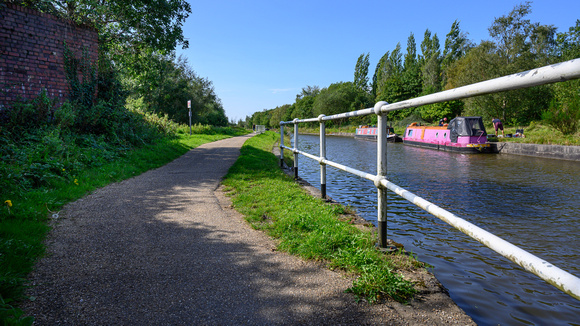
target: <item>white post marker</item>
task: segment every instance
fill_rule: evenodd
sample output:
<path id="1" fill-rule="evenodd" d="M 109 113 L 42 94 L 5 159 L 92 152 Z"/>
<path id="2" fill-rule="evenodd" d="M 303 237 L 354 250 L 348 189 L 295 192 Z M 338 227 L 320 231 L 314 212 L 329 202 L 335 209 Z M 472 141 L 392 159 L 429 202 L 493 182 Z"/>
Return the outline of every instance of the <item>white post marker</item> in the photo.
<path id="1" fill-rule="evenodd" d="M 191 116 L 192 118 L 191 105 L 191 100 L 188 100 L 187 105 L 187 106 L 189 110 L 189 123 L 190 131 L 190 135 L 192 135 Z"/>

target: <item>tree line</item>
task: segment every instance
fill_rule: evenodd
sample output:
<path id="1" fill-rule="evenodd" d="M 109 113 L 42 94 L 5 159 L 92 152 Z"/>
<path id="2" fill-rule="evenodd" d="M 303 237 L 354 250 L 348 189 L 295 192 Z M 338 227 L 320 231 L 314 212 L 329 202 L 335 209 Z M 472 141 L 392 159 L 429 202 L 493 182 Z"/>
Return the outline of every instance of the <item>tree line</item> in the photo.
<path id="1" fill-rule="evenodd" d="M 475 44 L 467 38 L 467 34 L 461 30 L 459 21 L 454 20 L 442 46 L 438 35 L 427 29 L 418 48 L 414 33 L 409 34 L 404 53 L 400 43 L 381 57 L 375 68 L 372 78 L 369 81 L 369 53 L 362 53 L 356 61 L 353 81 L 332 83 L 329 87 L 305 86 L 293 103 L 257 112 L 238 123 L 249 125 L 261 124 L 271 128 L 277 127 L 280 121 L 287 121 L 297 118 L 315 117 L 320 114 L 329 115 L 371 107 L 378 101 L 397 102 L 412 98 L 462 86 L 580 57 L 580 20 L 566 32 L 558 32 L 555 26 L 531 22 L 527 17 L 532 11 L 531 1 L 516 6 L 508 14 L 495 19 L 488 29 L 491 40 Z M 492 117 L 500 117 L 507 125 L 527 125 L 533 121 L 543 121 L 565 134 L 577 133 L 580 116 L 580 80 L 566 82 L 422 106 L 388 113 L 388 120 L 406 121 L 410 119 L 432 123 L 444 117 L 451 118 L 460 115 L 478 115 L 489 121 Z M 351 124 L 375 124 L 376 116 L 350 119 Z M 333 122 L 341 125 L 345 121 Z"/>

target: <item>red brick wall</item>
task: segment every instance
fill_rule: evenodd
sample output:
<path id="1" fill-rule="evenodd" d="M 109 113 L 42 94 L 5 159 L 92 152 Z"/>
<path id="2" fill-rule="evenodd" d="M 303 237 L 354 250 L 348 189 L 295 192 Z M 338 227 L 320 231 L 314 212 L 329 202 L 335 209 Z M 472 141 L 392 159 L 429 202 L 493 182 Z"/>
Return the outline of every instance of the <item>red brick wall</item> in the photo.
<path id="1" fill-rule="evenodd" d="M 0 107 L 9 107 L 12 102 L 18 98 L 25 99 L 31 99 L 35 97 L 45 88 L 50 98 L 57 98 L 61 104 L 68 96 L 68 84 L 65 75 L 63 61 L 64 41 L 77 58 L 81 57 L 83 49 L 87 50 L 92 61 L 96 63 L 98 58 L 98 35 L 95 29 L 79 26 L 67 21 L 61 20 L 53 16 L 11 4 L 0 4 Z"/>

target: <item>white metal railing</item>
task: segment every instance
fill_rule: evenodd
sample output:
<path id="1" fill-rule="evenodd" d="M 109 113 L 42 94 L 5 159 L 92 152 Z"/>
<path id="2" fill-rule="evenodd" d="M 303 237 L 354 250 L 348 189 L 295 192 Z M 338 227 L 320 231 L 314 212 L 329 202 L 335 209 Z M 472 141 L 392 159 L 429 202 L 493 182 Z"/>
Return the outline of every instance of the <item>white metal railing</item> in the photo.
<path id="1" fill-rule="evenodd" d="M 316 118 L 300 119 L 280 122 L 280 164 L 283 165 L 284 149 L 294 152 L 294 177 L 298 177 L 298 154 L 319 162 L 321 167 L 321 197 L 326 198 L 326 166 L 328 165 L 363 178 L 373 181 L 378 191 L 378 245 L 383 248 L 387 247 L 387 210 L 386 189 L 390 190 L 469 236 L 566 293 L 580 301 L 580 279 L 573 275 L 535 256 L 418 196 L 392 183 L 386 178 L 387 168 L 387 124 L 386 113 L 391 111 L 494 93 L 565 81 L 580 78 L 580 58 L 523 72 L 445 91 L 390 104 L 386 102 L 378 102 L 371 108 L 328 116 L 321 115 Z M 325 121 L 368 115 L 376 114 L 378 119 L 377 128 L 377 175 L 371 174 L 326 159 L 326 146 Z M 320 157 L 298 150 L 298 123 L 320 122 Z M 284 125 L 294 124 L 294 140 L 293 149 L 284 145 Z"/>

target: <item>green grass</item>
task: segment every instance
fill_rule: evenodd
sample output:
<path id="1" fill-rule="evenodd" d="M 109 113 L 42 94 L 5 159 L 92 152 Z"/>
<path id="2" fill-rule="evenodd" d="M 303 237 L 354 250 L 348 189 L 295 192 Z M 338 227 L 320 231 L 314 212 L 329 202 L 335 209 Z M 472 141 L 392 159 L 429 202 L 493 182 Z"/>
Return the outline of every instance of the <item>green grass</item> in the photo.
<path id="1" fill-rule="evenodd" d="M 375 249 L 376 240 L 369 228 L 363 231 L 342 218 L 343 207 L 326 203 L 320 199 L 311 196 L 282 171 L 278 167 L 279 159 L 271 153 L 272 145 L 279 140 L 279 135 L 273 132 L 266 132 L 247 141 L 241 150 L 241 156 L 232 167 L 223 182 L 235 208 L 246 216 L 247 221 L 255 228 L 262 230 L 279 240 L 279 249 L 305 258 L 325 262 L 331 269 L 339 269 L 357 276 L 349 291 L 373 303 L 387 296 L 401 302 L 409 300 L 415 292 L 413 285 L 397 273 L 401 258 L 383 254 Z"/>
<path id="2" fill-rule="evenodd" d="M 202 144 L 246 133 L 246 131 L 234 130 L 230 128 L 216 128 L 198 125 L 194 130 L 197 134 L 189 135 L 189 127 L 186 132 L 179 130 L 176 138 L 160 138 L 154 143 L 139 148 L 123 151 L 106 150 L 103 143 L 97 142 L 86 147 L 77 147 L 74 143 L 63 140 L 61 145 L 69 150 L 58 156 L 53 154 L 49 157 L 39 158 L 37 142 L 5 145 L 6 153 L 10 153 L 11 159 L 2 160 L 0 168 L 8 173 L 0 175 L 0 185 L 5 185 L 0 191 L 0 212 L 0 324 L 27 324 L 30 319 L 21 316 L 21 311 L 13 305 L 22 299 L 22 295 L 26 285 L 26 277 L 31 271 L 35 262 L 44 252 L 43 241 L 49 229 L 47 225 L 47 217 L 60 210 L 65 204 L 80 198 L 96 189 L 140 174 L 148 170 L 162 166 L 184 154 L 189 150 Z M 30 176 L 31 166 L 39 167 L 36 171 L 37 176 Z M 34 154 L 41 163 L 31 162 Z M 86 159 L 93 152 L 95 157 Z M 6 201 L 10 201 L 10 207 Z"/>
<path id="3" fill-rule="evenodd" d="M 525 138 L 499 138 L 499 142 L 512 142 L 536 144 L 559 145 L 567 145 L 580 146 L 580 131 L 572 135 L 565 135 L 551 127 L 540 123 L 533 123 L 528 126 L 520 127 L 508 127 L 504 128 L 504 134 L 515 134 L 517 129 L 524 129 Z M 493 127 L 488 128 L 488 133 L 493 134 L 495 133 Z"/>

